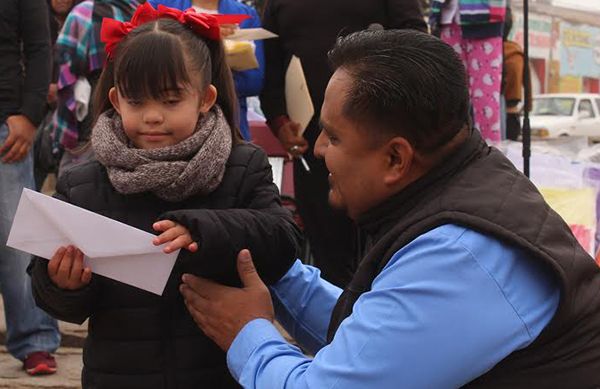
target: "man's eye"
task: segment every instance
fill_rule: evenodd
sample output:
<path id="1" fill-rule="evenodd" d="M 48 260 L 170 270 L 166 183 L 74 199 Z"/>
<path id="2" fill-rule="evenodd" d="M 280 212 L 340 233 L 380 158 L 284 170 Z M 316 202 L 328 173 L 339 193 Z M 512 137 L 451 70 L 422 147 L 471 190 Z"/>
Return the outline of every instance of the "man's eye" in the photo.
<path id="1" fill-rule="evenodd" d="M 141 105 L 141 101 L 137 100 L 128 100 L 127 103 L 131 106 L 137 106 Z"/>
<path id="2" fill-rule="evenodd" d="M 167 105 L 176 105 L 181 101 L 177 99 L 168 99 L 167 101 L 166 99 L 164 103 Z"/>

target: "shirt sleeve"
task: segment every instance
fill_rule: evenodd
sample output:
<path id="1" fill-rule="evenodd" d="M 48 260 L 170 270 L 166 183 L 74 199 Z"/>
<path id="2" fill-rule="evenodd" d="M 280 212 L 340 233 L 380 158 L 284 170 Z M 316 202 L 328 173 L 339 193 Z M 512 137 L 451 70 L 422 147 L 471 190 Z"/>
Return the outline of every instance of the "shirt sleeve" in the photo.
<path id="1" fill-rule="evenodd" d="M 49 83 L 51 70 L 50 37 L 47 6 L 44 0 L 20 0 L 20 11 L 20 29 L 22 33 L 25 75 L 21 113 L 27 117 L 36 127 L 42 120 Z"/>
<path id="2" fill-rule="evenodd" d="M 245 388 L 388 388 L 417 388 L 460 387 L 486 372 L 512 352 L 527 346 L 535 339 L 552 318 L 557 308 L 560 294 L 557 282 L 547 268 L 524 256 L 523 252 L 504 245 L 497 240 L 463 228 L 449 225 L 441 227 L 421 236 L 397 252 L 373 283 L 371 291 L 363 294 L 355 304 L 351 316 L 343 321 L 332 342 L 323 348 L 311 359 L 284 341 L 269 322 L 256 320 L 246 325 L 234 341 L 228 353 L 229 366 L 233 374 Z M 305 295 L 297 295 L 297 299 L 304 300 Z"/>
<path id="3" fill-rule="evenodd" d="M 271 291 L 276 309 L 277 319 L 296 341 L 306 350 L 314 354 L 326 344 L 326 336 L 332 311 L 342 291 L 340 288 L 321 278 L 319 269 L 311 266 L 304 265 L 297 260 L 284 277 L 271 287 Z"/>

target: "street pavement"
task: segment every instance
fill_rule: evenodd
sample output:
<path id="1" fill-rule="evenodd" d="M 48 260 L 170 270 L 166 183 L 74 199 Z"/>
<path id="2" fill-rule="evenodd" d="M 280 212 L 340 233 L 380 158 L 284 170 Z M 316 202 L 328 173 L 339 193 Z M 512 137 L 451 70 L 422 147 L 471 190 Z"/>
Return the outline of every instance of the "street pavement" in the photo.
<path id="1" fill-rule="evenodd" d="M 87 322 L 80 326 L 62 322 L 59 323 L 62 336 L 62 341 L 61 346 L 55 355 L 58 366 L 58 373 L 46 376 L 30 377 L 22 368 L 22 363 L 11 356 L 7 351 L 4 345 L 6 332 L 3 303 L 0 298 L 0 389 L 30 389 L 34 388 L 53 389 L 74 389 L 81 388 L 80 379 L 82 364 L 82 349 L 83 341 L 87 333 Z"/>

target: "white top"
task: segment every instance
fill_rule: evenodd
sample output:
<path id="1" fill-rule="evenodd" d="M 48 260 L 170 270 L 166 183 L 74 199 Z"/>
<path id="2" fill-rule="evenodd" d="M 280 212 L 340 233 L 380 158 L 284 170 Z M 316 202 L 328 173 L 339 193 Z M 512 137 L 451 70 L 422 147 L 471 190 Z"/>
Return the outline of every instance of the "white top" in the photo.
<path id="1" fill-rule="evenodd" d="M 208 14 L 218 14 L 218 10 L 214 10 L 201 7 L 197 6 L 193 6 L 193 7 L 196 12 Z"/>
<path id="2" fill-rule="evenodd" d="M 460 24 L 459 0 L 446 0 L 446 6 L 442 9 L 441 20 L 441 25 L 448 25 L 453 23 Z"/>

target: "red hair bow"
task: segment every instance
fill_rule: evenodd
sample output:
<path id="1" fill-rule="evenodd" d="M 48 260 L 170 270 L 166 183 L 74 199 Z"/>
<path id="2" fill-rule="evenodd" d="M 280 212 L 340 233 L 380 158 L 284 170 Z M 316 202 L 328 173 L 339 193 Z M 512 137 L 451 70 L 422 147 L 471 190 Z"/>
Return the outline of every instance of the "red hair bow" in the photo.
<path id="1" fill-rule="evenodd" d="M 247 15 L 218 15 L 198 13 L 192 7 L 184 11 L 160 5 L 155 9 L 147 2 L 138 6 L 130 22 L 120 22 L 116 20 L 108 18 L 103 18 L 101 29 L 101 41 L 105 44 L 105 48 L 108 58 L 112 58 L 115 49 L 119 42 L 133 30 L 143 24 L 163 18 L 168 18 L 173 19 L 186 26 L 198 35 L 211 40 L 220 40 L 220 24 L 238 24 L 251 16 Z"/>

